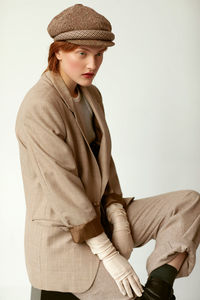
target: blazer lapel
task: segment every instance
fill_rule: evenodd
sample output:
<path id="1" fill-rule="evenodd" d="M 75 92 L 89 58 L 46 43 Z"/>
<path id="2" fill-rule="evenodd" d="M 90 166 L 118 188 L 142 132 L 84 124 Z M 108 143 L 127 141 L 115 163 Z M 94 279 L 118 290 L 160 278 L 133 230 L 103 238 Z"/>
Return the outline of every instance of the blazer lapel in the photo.
<path id="1" fill-rule="evenodd" d="M 97 100 L 95 102 L 96 93 L 92 90 L 90 86 L 88 87 L 84 87 L 79 85 L 80 89 L 90 105 L 92 109 L 94 114 L 95 122 L 94 122 L 98 140 L 100 143 L 100 147 L 98 155 L 98 166 L 100 170 L 101 174 L 101 196 L 102 198 L 107 183 L 109 178 L 110 163 L 111 149 L 111 140 L 109 130 L 101 107 Z M 50 71 L 46 71 L 42 76 L 47 76 L 51 81 L 65 103 L 73 114 L 80 129 L 85 141 L 89 148 L 92 153 L 92 151 L 78 119 L 75 112 L 73 99 L 65 83 L 60 74 L 56 74 Z"/>
<path id="2" fill-rule="evenodd" d="M 103 195 L 105 188 L 109 178 L 110 163 L 111 147 L 111 140 L 109 130 L 101 107 L 97 100 L 93 100 L 96 96 L 94 92 L 91 91 L 90 87 L 84 87 L 80 86 L 81 89 L 92 109 L 95 117 L 98 122 L 97 124 L 96 122 L 97 130 L 98 131 L 99 128 L 100 130 L 102 134 L 101 136 L 100 147 L 98 156 L 98 160 L 102 178 L 102 181 L 101 196 Z"/>

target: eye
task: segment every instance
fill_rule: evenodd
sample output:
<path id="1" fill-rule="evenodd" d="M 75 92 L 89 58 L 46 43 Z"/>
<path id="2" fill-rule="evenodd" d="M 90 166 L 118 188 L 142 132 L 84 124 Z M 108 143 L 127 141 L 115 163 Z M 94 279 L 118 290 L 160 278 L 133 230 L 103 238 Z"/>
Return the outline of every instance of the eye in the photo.
<path id="1" fill-rule="evenodd" d="M 84 52 L 79 52 L 79 54 L 84 54 L 86 53 Z M 82 56 L 83 55 L 81 55 L 81 56 Z"/>
<path id="2" fill-rule="evenodd" d="M 96 55 L 100 56 L 102 56 L 102 54 L 104 53 L 100 52 Z M 100 54 L 101 55 L 99 55 L 99 54 Z"/>

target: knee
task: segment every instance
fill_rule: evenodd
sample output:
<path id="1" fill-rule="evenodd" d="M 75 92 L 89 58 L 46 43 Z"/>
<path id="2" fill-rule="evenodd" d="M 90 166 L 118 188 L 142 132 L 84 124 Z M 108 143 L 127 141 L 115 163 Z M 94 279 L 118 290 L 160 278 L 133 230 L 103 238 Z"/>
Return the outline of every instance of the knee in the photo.
<path id="1" fill-rule="evenodd" d="M 189 201 L 193 208 L 197 207 L 195 208 L 199 210 L 200 210 L 200 193 L 195 190 L 188 190 L 188 197 Z"/>
<path id="2" fill-rule="evenodd" d="M 200 199 L 200 193 L 195 190 L 188 190 L 189 193 L 192 198 L 195 198 Z"/>
<path id="3" fill-rule="evenodd" d="M 192 193 L 196 195 L 200 195 L 200 193 L 198 191 L 194 190 L 190 190 L 191 192 Z"/>
<path id="4" fill-rule="evenodd" d="M 170 203 L 170 212 L 171 210 L 173 214 L 181 211 L 185 211 L 185 212 L 189 210 L 198 211 L 199 213 L 200 209 L 200 193 L 195 190 L 189 189 L 188 190 L 184 189 L 186 190 L 181 190 L 176 193 L 177 197 L 175 197 L 176 200 L 174 201 L 174 197 L 172 197 L 172 201 Z"/>

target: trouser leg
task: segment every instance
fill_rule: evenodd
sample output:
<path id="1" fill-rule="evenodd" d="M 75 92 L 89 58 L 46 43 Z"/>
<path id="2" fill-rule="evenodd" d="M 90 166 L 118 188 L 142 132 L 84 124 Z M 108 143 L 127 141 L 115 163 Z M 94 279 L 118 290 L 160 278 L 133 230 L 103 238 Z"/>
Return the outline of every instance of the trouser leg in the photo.
<path id="1" fill-rule="evenodd" d="M 146 266 L 148 274 L 149 275 L 151 271 L 160 266 L 171 261 L 178 253 L 186 251 L 188 254 L 179 271 L 176 278 L 181 277 L 188 276 L 191 272 L 195 264 L 196 256 L 196 250 L 200 242 L 200 195 L 198 192 L 191 190 L 180 190 L 157 195 L 155 196 L 135 200 L 127 207 L 127 215 L 130 222 L 131 230 L 135 244 L 134 247 L 139 247 L 145 244 L 152 239 L 156 240 L 155 248 L 147 260 Z"/>

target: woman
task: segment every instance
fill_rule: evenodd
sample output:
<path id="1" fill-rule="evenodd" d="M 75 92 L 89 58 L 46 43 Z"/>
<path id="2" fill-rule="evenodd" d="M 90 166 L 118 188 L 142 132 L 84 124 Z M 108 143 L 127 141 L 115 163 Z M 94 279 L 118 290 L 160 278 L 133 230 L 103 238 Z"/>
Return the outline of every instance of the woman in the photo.
<path id="1" fill-rule="evenodd" d="M 92 82 L 103 60 L 103 52 L 115 44 L 110 22 L 91 8 L 79 3 L 66 9 L 52 19 L 48 27 L 48 32 L 54 40 L 49 51 L 48 66 L 37 83 L 28 91 L 19 109 L 16 122 L 16 135 L 19 143 L 20 157 L 26 202 L 25 247 L 26 264 L 29 278 L 32 285 L 31 300 L 46 299 L 151 299 L 175 299 L 172 286 L 175 278 L 189 275 L 195 265 L 195 251 L 199 244 L 200 204 L 198 192 L 191 190 L 175 191 L 134 201 L 134 197 L 123 197 L 111 152 L 111 140 L 105 117 L 101 93 Z M 137 275 L 128 261 L 133 248 L 143 245 L 151 239 L 156 239 L 156 246 L 147 263 L 148 281 L 143 287 Z"/>

